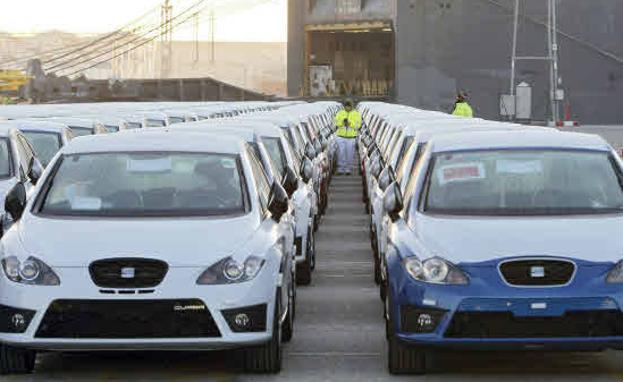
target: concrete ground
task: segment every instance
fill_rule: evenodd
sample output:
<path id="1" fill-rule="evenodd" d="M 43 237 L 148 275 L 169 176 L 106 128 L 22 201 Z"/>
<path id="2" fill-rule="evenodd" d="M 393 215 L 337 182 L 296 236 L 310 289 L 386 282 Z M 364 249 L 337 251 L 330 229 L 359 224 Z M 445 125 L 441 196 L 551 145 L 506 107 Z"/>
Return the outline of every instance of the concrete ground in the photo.
<path id="1" fill-rule="evenodd" d="M 40 356 L 33 375 L 0 378 L 1 381 L 216 381 L 379 381 L 402 380 L 443 381 L 565 381 L 623 381 L 623 354 L 611 351 L 600 353 L 547 354 L 530 352 L 518 353 L 445 354 L 433 360 L 430 374 L 423 377 L 393 377 L 387 374 L 382 306 L 372 278 L 372 260 L 368 237 L 367 220 L 361 201 L 361 185 L 359 177 L 335 177 L 331 190 L 331 203 L 318 234 L 318 262 L 312 285 L 298 290 L 297 322 L 293 341 L 285 347 L 284 372 L 275 376 L 242 375 L 232 362 L 232 353 L 130 353 L 107 355 L 85 354 L 49 354 Z"/>

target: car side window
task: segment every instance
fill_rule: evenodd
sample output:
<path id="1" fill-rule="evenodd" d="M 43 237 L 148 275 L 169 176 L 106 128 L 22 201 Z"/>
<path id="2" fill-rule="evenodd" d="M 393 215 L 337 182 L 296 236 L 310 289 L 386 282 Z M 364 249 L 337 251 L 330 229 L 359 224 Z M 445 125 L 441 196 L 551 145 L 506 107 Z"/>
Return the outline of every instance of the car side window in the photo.
<path id="1" fill-rule="evenodd" d="M 261 207 L 263 211 L 267 211 L 268 207 L 270 192 L 270 186 L 267 175 L 264 171 L 259 159 L 252 148 L 248 147 L 247 150 L 247 154 L 248 154 L 254 179 L 258 193 Z"/>

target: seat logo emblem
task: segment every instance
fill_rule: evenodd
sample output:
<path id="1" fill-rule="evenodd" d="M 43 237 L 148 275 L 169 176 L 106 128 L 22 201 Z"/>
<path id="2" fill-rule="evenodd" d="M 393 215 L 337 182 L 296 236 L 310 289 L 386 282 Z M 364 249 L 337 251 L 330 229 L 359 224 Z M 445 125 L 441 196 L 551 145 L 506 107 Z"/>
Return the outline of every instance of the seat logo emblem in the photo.
<path id="1" fill-rule="evenodd" d="M 131 279 L 135 278 L 135 268 L 131 267 L 123 267 L 125 268 L 121 268 L 120 274 L 121 278 L 126 279 Z"/>
<path id="2" fill-rule="evenodd" d="M 544 278 L 545 276 L 545 268 L 542 266 L 532 266 L 530 269 L 530 276 L 533 278 Z"/>

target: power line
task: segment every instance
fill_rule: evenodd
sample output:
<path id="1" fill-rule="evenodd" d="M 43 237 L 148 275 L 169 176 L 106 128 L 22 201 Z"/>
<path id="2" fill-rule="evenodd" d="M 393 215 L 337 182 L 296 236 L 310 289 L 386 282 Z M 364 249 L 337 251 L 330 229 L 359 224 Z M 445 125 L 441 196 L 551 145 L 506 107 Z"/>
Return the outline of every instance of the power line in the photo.
<path id="1" fill-rule="evenodd" d="M 110 61 L 151 42 L 162 36 L 167 31 L 162 31 L 156 35 L 136 46 L 125 50 L 107 59 L 99 61 L 85 68 L 82 68 L 71 73 L 66 76 L 72 76 L 74 75 L 95 67 L 103 63 Z M 177 23 L 173 26 L 174 28 L 180 25 L 185 23 L 195 17 L 192 13 L 191 15 L 181 21 Z"/>
<path id="2" fill-rule="evenodd" d="M 83 54 L 76 57 L 72 58 L 71 62 L 66 62 L 62 65 L 56 65 L 47 69 L 51 73 L 55 73 L 73 68 L 111 53 L 118 49 L 132 44 L 145 38 L 153 32 L 163 27 L 165 23 L 162 23 L 152 28 L 146 32 L 135 37 L 129 41 L 122 44 L 106 50 L 96 55 L 77 62 L 74 62 L 90 54 Z M 200 0 L 188 8 L 172 18 L 171 21 L 173 21 L 196 8 L 206 0 Z M 157 37 L 164 35 L 164 33 L 159 33 Z M 109 61 L 108 59 L 103 62 Z M 144 44 L 138 45 L 143 46 Z"/>

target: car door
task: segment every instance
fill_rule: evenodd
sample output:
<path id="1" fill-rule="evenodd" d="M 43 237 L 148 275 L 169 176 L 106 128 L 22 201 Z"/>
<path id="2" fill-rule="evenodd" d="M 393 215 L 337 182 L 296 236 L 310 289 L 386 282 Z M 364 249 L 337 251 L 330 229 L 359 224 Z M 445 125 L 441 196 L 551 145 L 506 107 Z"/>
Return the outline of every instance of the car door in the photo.
<path id="1" fill-rule="evenodd" d="M 293 266 L 294 250 L 294 228 L 292 220 L 287 217 L 292 214 L 284 214 L 283 218 L 278 222 L 270 218 L 268 211 L 268 205 L 270 198 L 270 194 L 271 186 L 267 176 L 262 167 L 260 160 L 251 146 L 247 146 L 247 153 L 250 162 L 255 184 L 258 191 L 259 199 L 259 203 L 262 210 L 263 224 L 272 226 L 272 231 L 275 232 L 274 240 L 274 244 L 283 243 L 282 275 L 283 279 L 283 286 L 287 286 L 294 281 L 294 270 Z M 287 308 L 289 288 L 283 287 L 281 290 L 281 303 L 282 301 L 281 313 Z"/>

